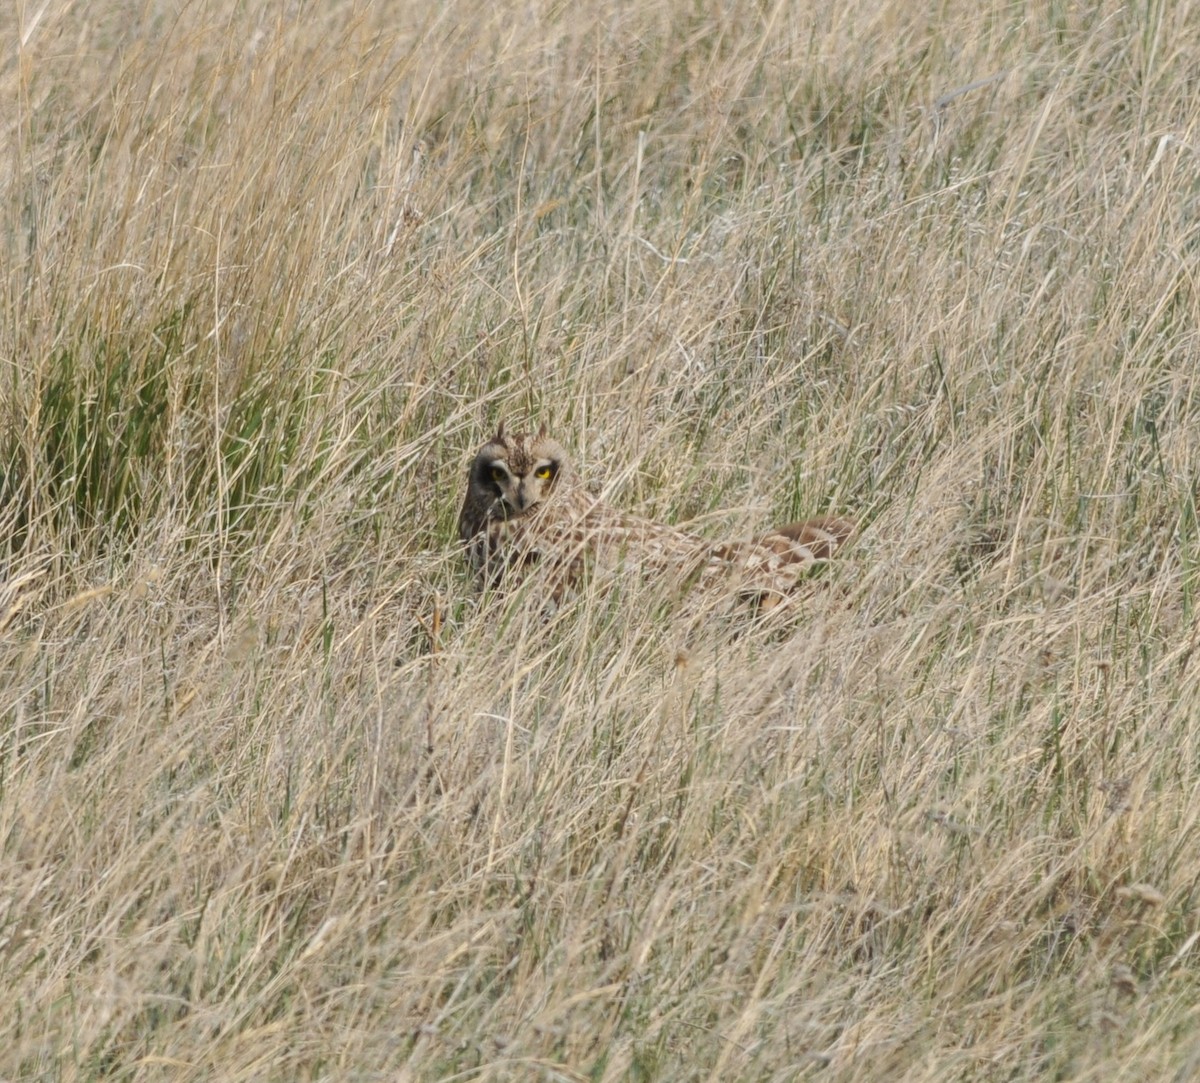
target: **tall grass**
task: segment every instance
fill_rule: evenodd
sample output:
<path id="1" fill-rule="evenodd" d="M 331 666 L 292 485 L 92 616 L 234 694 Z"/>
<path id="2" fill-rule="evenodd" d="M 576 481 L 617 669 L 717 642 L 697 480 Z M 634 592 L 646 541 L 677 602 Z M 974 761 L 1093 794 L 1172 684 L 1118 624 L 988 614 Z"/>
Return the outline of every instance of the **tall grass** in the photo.
<path id="1" fill-rule="evenodd" d="M 1196 671 L 1198 384 L 1196 99 L 1200 14 L 1191 2 L 1131 4 L 609 4 L 103 3 L 18 4 L 0 73 L 0 795 L 0 1079 L 893 1080 L 1191 1078 L 1196 1068 L 1200 738 Z M 468 458 L 498 419 L 549 426 L 614 503 L 720 536 L 828 510 L 860 517 L 860 538 L 786 616 L 765 626 L 676 602 L 653 584 L 590 590 L 549 619 L 521 596 L 475 596 L 453 538 Z"/>

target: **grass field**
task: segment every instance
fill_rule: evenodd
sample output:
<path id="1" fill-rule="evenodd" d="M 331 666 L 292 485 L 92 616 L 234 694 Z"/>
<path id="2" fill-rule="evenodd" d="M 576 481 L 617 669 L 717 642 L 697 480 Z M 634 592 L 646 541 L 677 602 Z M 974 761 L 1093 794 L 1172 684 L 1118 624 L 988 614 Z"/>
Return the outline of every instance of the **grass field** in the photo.
<path id="1" fill-rule="evenodd" d="M 714 1081 L 1190 1080 L 1200 1075 L 1200 718 L 1196 472 L 1200 454 L 1200 5 L 1187 0 L 1087 4 L 902 0 L 449 4 L 16 0 L 0 42 L 0 1080 L 469 1080 Z M 574 453 L 583 476 L 615 504 L 720 537 L 828 511 L 860 518 L 859 538 L 771 625 L 689 611 L 655 584 L 590 590 L 547 620 L 520 595 L 476 598 L 453 533 L 470 455 L 503 417 L 516 429 L 544 422 Z"/>

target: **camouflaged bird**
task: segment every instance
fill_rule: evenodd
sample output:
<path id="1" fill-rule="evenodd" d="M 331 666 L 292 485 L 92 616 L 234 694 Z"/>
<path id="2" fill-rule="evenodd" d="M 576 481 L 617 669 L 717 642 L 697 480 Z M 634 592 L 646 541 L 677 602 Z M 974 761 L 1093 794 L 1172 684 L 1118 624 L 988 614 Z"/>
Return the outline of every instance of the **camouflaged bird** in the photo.
<path id="1" fill-rule="evenodd" d="M 787 598 L 805 572 L 831 557 L 855 530 L 853 521 L 831 515 L 784 525 L 752 540 L 715 542 L 671 526 L 620 511 L 589 493 L 579 482 L 564 447 L 544 432 L 508 434 L 502 422 L 497 432 L 474 456 L 458 524 L 469 562 L 482 586 L 512 586 L 536 576 L 543 578 L 555 602 L 579 587 L 589 571 L 621 571 L 645 577 L 670 577 L 685 591 L 725 589 L 765 610 Z"/>

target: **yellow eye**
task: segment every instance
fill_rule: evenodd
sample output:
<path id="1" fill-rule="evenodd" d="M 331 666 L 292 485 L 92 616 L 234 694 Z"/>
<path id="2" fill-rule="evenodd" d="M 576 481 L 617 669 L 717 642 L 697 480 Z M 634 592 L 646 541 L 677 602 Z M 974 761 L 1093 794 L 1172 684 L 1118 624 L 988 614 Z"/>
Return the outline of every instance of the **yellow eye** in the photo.
<path id="1" fill-rule="evenodd" d="M 492 467 L 491 472 L 491 477 L 493 481 L 500 482 L 506 479 L 507 473 L 502 466 L 497 465 Z"/>
<path id="2" fill-rule="evenodd" d="M 535 477 L 542 480 L 550 479 L 553 473 L 551 466 L 544 466 L 539 468 L 535 472 Z"/>

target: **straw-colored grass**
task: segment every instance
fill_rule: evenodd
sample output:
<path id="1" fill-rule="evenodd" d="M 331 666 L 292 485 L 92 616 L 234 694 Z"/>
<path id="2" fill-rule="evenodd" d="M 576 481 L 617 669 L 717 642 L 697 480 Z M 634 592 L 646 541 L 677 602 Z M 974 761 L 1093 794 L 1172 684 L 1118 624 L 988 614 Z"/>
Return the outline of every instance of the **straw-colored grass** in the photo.
<path id="1" fill-rule="evenodd" d="M 0 1080 L 1181 1080 L 1200 1073 L 1200 707 L 1196 647 L 1199 431 L 1200 9 L 1189 0 L 1135 4 L 823 3 L 268 3 L 15 2 L 0 63 Z M 545 422 L 613 503 L 718 536 L 830 511 L 863 521 L 856 544 L 806 587 L 797 611 L 765 625 L 700 615 L 653 584 L 590 590 L 549 619 L 520 596 L 475 598 L 453 534 L 467 460 L 501 416 L 515 427 Z"/>

